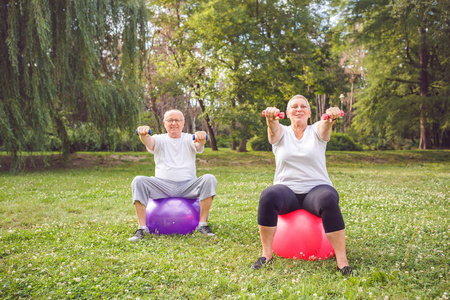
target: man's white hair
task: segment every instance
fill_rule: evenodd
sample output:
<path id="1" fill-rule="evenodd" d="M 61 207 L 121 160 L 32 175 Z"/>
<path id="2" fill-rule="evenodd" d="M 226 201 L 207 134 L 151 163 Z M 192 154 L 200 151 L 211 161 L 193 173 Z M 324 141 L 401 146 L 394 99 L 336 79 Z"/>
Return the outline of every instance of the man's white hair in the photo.
<path id="1" fill-rule="evenodd" d="M 164 115 L 164 120 L 166 120 L 166 116 L 170 113 L 175 112 L 179 112 L 182 116 L 182 120 L 184 120 L 184 116 L 182 112 L 180 110 L 176 109 L 173 109 L 166 111 Z"/>
<path id="2" fill-rule="evenodd" d="M 307 99 L 307 98 L 302 95 L 296 95 L 292 97 L 289 101 L 287 105 L 287 112 L 290 109 L 292 104 L 293 100 L 297 99 L 301 98 L 299 99 L 304 99 L 306 101 L 308 109 L 310 109 L 310 105 L 308 100 Z"/>

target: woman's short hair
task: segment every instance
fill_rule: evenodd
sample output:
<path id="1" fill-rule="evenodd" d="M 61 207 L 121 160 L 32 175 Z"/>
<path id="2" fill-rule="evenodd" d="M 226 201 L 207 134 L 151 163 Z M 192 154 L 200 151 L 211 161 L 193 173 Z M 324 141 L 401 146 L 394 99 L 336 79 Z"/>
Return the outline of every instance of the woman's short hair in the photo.
<path id="1" fill-rule="evenodd" d="M 299 99 L 304 99 L 306 101 L 308 109 L 311 109 L 310 106 L 309 102 L 306 97 L 305 97 L 302 95 L 296 95 L 292 97 L 289 101 L 287 105 L 287 112 L 290 108 L 293 100 L 297 99 L 301 98 Z"/>

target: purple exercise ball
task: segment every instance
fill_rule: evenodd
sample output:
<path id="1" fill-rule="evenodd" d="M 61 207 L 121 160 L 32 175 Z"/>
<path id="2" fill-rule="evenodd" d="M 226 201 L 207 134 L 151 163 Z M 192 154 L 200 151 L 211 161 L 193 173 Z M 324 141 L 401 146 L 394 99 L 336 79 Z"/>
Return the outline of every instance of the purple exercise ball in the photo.
<path id="1" fill-rule="evenodd" d="M 200 214 L 200 207 L 198 199 L 188 199 L 176 197 L 171 198 L 159 199 L 149 199 L 146 209 L 146 225 L 149 229 L 150 233 L 167 235 L 165 234 L 181 234 L 185 235 L 194 231 L 198 225 Z"/>

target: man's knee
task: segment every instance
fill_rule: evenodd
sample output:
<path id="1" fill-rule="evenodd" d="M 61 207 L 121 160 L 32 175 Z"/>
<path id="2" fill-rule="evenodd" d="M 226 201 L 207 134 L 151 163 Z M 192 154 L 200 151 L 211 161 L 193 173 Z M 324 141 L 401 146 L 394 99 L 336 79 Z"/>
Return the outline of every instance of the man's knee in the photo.
<path id="1" fill-rule="evenodd" d="M 147 194 L 143 191 L 146 190 L 143 188 L 146 184 L 148 178 L 144 176 L 136 176 L 133 180 L 131 184 L 131 186 L 133 197 L 133 204 L 136 206 L 140 204 L 144 205 L 142 206 L 147 206 L 148 200 L 146 196 L 143 195 Z"/>
<path id="2" fill-rule="evenodd" d="M 148 177 L 142 176 L 136 176 L 133 180 L 131 184 L 131 186 L 133 189 L 138 187 L 142 185 L 146 179 Z"/>
<path id="3" fill-rule="evenodd" d="M 214 175 L 210 174 L 206 174 L 202 176 L 202 178 L 205 184 L 209 186 L 217 187 L 217 181 Z"/>

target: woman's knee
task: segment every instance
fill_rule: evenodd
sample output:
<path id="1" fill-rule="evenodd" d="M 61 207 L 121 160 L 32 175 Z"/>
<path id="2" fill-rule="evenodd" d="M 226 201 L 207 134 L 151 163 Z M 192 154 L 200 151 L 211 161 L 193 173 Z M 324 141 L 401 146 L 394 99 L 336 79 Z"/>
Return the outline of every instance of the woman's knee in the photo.
<path id="1" fill-rule="evenodd" d="M 260 195 L 259 204 L 260 210 L 262 207 L 266 207 L 274 204 L 274 202 L 272 199 L 276 198 L 276 194 L 275 192 L 270 190 L 270 188 L 266 188 Z"/>
<path id="2" fill-rule="evenodd" d="M 282 189 L 284 188 L 278 185 L 274 185 L 264 189 L 260 196 L 260 205 L 263 204 L 273 203 L 277 201 L 276 200 L 283 196 L 283 192 Z"/>
<path id="3" fill-rule="evenodd" d="M 289 196 L 294 193 L 286 186 L 282 185 L 275 185 L 264 189 L 260 196 L 259 205 L 259 211 L 275 211 L 278 213 L 283 213 L 286 208 L 286 203 L 290 197 Z M 295 194 L 294 197 L 295 199 Z"/>
<path id="4" fill-rule="evenodd" d="M 323 212 L 324 211 L 334 211 L 339 210 L 339 208 L 338 199 L 335 198 L 330 195 L 329 197 L 324 197 L 326 198 L 321 199 L 320 204 L 321 209 L 319 209 Z"/>
<path id="5" fill-rule="evenodd" d="M 277 193 L 273 191 L 270 186 L 264 190 L 261 194 L 258 207 L 258 215 L 257 219 L 258 221 L 258 225 L 267 226 L 277 226 L 278 210 L 276 200 Z"/>
<path id="6" fill-rule="evenodd" d="M 339 195 L 335 188 L 331 186 L 323 185 L 317 187 L 310 191 L 310 192 L 307 197 L 309 196 L 315 199 L 321 203 L 322 203 L 322 206 L 331 206 L 338 205 L 339 203 Z"/>

